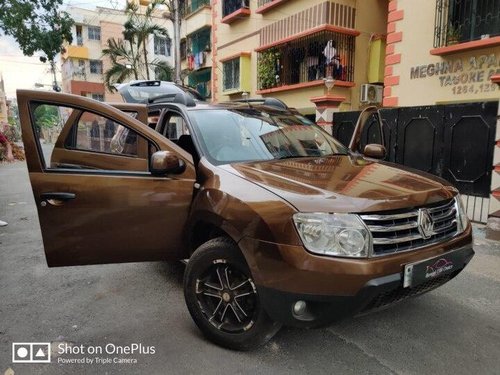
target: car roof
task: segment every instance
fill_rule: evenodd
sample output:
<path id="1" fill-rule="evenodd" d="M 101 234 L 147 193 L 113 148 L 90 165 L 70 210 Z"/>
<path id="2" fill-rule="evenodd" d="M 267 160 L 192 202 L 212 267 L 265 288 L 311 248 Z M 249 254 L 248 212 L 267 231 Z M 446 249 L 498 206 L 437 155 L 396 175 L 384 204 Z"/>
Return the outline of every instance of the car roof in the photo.
<path id="1" fill-rule="evenodd" d="M 192 88 L 180 85 L 173 82 L 154 80 L 134 80 L 126 83 L 115 84 L 115 87 L 121 95 L 124 101 L 130 103 L 148 103 L 156 97 L 167 95 L 181 94 L 189 96 L 193 101 L 204 101 L 205 99 L 202 95 Z"/>

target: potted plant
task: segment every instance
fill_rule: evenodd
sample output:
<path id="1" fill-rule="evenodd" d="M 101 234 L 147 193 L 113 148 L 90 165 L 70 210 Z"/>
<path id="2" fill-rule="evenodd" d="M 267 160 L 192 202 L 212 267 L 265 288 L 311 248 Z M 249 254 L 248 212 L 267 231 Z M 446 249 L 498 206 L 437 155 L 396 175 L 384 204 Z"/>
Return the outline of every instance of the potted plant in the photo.
<path id="1" fill-rule="evenodd" d="M 450 23 L 447 28 L 446 37 L 446 45 L 449 46 L 458 44 L 460 42 L 461 34 L 460 27 L 457 27 Z"/>

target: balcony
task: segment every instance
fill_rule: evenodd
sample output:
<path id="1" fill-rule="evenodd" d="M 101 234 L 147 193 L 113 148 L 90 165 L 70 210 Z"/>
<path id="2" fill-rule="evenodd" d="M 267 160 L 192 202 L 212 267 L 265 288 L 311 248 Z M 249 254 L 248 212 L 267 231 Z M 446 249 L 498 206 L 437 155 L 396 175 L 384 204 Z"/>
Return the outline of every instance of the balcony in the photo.
<path id="1" fill-rule="evenodd" d="M 192 34 L 188 35 L 187 40 L 187 44 L 189 52 L 187 57 L 188 59 L 188 66 L 189 70 L 198 70 L 203 68 L 207 68 L 212 66 L 211 56 L 209 52 L 210 52 L 211 48 L 211 27 L 206 27 L 200 30 L 199 30 Z"/>
<path id="2" fill-rule="evenodd" d="M 430 52 L 438 55 L 478 48 L 482 48 L 500 44 L 500 2 L 497 0 L 485 0 L 481 1 L 467 0 L 437 0 L 436 5 L 435 20 L 434 49 Z"/>
<path id="3" fill-rule="evenodd" d="M 192 34 L 199 30 L 204 28 L 211 27 L 212 21 L 212 17 L 210 5 L 210 0 L 200 0 L 196 2 L 194 1 L 187 3 L 186 14 L 184 17 L 183 28 L 185 27 L 186 35 Z"/>
<path id="4" fill-rule="evenodd" d="M 230 24 L 242 18 L 249 17 L 251 13 L 249 8 L 250 4 L 250 0 L 223 0 L 223 17 L 221 21 L 223 23 Z"/>
<path id="5" fill-rule="evenodd" d="M 324 84 L 323 78 L 331 76 L 335 79 L 335 86 L 350 87 L 354 85 L 355 34 L 348 34 L 330 30 L 326 25 L 324 30 L 280 43 L 276 43 L 271 46 L 264 46 L 258 49 L 258 89 L 257 93 L 264 94 L 306 87 L 319 86 Z"/>
<path id="6" fill-rule="evenodd" d="M 258 0 L 257 3 L 258 7 L 255 12 L 255 13 L 259 14 L 263 14 L 281 4 L 282 4 L 288 0 Z"/>
<path id="7" fill-rule="evenodd" d="M 203 8 L 210 8 L 210 0 L 190 0 L 185 3 L 184 12 L 184 18 L 188 18 L 191 14 L 196 12 Z"/>
<path id="8" fill-rule="evenodd" d="M 66 52 L 64 53 L 63 58 L 68 59 L 66 58 L 84 59 L 88 59 L 89 57 L 89 52 L 87 47 L 75 45 L 67 45 L 69 46 L 65 46 L 65 48 Z"/>

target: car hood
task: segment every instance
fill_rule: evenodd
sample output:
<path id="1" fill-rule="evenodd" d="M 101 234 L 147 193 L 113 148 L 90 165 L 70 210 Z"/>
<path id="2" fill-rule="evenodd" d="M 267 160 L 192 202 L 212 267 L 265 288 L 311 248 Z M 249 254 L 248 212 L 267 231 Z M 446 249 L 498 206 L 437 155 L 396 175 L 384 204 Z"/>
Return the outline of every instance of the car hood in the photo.
<path id="1" fill-rule="evenodd" d="M 301 158 L 281 160 L 239 163 L 222 166 L 225 170 L 274 193 L 290 203 L 300 212 L 364 212 L 381 211 L 420 206 L 452 198 L 457 193 L 456 189 L 443 180 L 431 175 L 383 162 L 374 162 L 360 157 L 341 155 L 343 156 Z"/>

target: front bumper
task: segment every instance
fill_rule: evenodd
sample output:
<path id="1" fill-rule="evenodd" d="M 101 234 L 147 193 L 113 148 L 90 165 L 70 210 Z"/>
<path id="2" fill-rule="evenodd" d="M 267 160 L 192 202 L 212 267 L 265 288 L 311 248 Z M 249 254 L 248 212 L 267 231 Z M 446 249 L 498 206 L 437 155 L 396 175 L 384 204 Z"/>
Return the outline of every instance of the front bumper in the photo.
<path id="1" fill-rule="evenodd" d="M 286 325 L 307 328 L 318 327 L 330 324 L 343 318 L 381 308 L 430 291 L 448 282 L 462 271 L 472 258 L 474 254 L 473 247 L 470 246 L 455 250 L 463 254 L 463 264 L 451 273 L 439 276 L 412 287 L 403 288 L 403 273 L 397 273 L 373 279 L 366 283 L 364 287 L 354 296 L 330 296 L 292 293 L 279 291 L 271 288 L 258 287 L 259 294 L 267 312 L 272 319 Z M 298 315 L 294 313 L 293 306 L 298 301 L 306 302 L 306 311 Z"/>
<path id="2" fill-rule="evenodd" d="M 379 308 L 431 290 L 445 283 L 457 275 L 467 264 L 473 256 L 471 226 L 464 233 L 449 241 L 422 249 L 403 253 L 397 253 L 389 256 L 366 259 L 351 259 L 316 256 L 305 251 L 303 247 L 283 245 L 244 238 L 239 244 L 250 268 L 266 311 L 275 320 L 287 325 L 305 327 L 314 327 L 329 324 L 337 320 L 373 309 Z M 403 272 L 405 265 L 440 256 L 456 251 L 463 251 L 463 265 L 454 269 L 452 273 L 436 277 L 425 282 L 411 287 L 403 288 Z M 306 302 L 307 311 L 299 317 L 293 313 L 293 306 L 298 300 Z"/>

